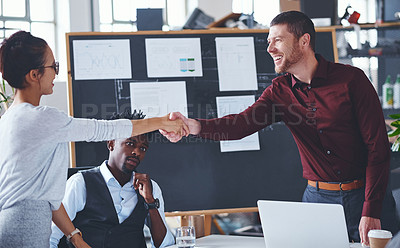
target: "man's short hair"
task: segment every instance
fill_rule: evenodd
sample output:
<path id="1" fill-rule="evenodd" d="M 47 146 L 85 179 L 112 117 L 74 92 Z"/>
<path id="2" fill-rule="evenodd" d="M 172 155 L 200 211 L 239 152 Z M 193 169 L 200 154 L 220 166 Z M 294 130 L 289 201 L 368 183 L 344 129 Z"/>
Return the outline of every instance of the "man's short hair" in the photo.
<path id="1" fill-rule="evenodd" d="M 286 24 L 290 33 L 292 33 L 298 40 L 302 36 L 307 33 L 310 35 L 310 45 L 313 51 L 315 51 L 315 30 L 314 25 L 310 18 L 305 14 L 301 12 L 297 11 L 286 11 L 288 12 L 283 12 L 276 16 L 270 23 L 270 27 L 281 24 Z"/>
<path id="2" fill-rule="evenodd" d="M 136 108 L 133 113 L 130 113 L 129 109 L 121 113 L 114 112 L 108 119 L 109 120 L 125 119 L 134 120 L 144 119 L 146 115 L 140 110 L 136 110 Z M 143 134 L 146 135 L 148 139 L 149 140 L 153 138 L 153 133 L 155 132 L 151 132 L 149 133 Z"/>
<path id="3" fill-rule="evenodd" d="M 118 113 L 114 112 L 110 118 L 109 119 L 109 120 L 126 119 L 133 120 L 144 119 L 146 115 L 145 116 L 141 110 L 138 110 L 137 112 L 136 108 L 132 114 L 131 114 L 129 110 L 127 110 L 121 113 Z"/>

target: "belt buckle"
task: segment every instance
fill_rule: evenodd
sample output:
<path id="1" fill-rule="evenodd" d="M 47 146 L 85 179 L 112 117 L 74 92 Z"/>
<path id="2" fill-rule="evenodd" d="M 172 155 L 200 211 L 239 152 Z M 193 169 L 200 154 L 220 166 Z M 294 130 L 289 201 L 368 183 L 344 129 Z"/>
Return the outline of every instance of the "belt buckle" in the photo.
<path id="1" fill-rule="evenodd" d="M 341 191 L 343 191 L 342 187 L 342 183 L 339 183 L 340 192 Z"/>

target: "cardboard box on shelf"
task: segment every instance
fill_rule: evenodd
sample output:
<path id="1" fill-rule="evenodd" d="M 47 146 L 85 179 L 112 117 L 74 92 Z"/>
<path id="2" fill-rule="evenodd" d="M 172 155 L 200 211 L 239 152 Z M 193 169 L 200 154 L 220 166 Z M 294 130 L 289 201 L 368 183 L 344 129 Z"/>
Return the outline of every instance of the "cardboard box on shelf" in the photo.
<path id="1" fill-rule="evenodd" d="M 300 2 L 300 0 L 280 0 L 280 10 L 281 12 L 293 10 L 301 11 Z"/>

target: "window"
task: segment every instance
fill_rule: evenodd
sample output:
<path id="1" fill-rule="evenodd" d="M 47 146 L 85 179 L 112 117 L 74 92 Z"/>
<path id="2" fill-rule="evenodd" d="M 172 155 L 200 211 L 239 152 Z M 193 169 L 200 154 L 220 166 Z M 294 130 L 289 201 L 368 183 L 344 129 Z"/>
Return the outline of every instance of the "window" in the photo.
<path id="1" fill-rule="evenodd" d="M 235 13 L 251 14 L 254 10 L 254 20 L 259 23 L 263 25 L 268 26 L 273 18 L 280 13 L 280 5 L 279 0 L 266 1 L 264 0 L 232 0 L 232 11 Z"/>
<path id="2" fill-rule="evenodd" d="M 368 50 L 369 47 L 375 47 L 378 42 L 378 33 L 377 29 L 360 29 L 355 26 L 354 30 L 342 31 L 337 31 L 336 34 L 337 44 L 339 55 L 339 62 L 352 65 L 362 69 L 369 78 L 376 89 L 378 89 L 378 58 L 369 56 L 348 56 L 346 51 L 348 46 L 352 49 L 364 51 Z M 360 17 L 358 23 L 376 23 L 376 0 L 366 0 L 362 1 L 358 0 L 338 0 L 338 15 L 339 19 L 343 16 L 346 10 L 346 7 L 350 5 L 354 10 L 360 13 Z M 364 45 L 366 48 L 362 49 Z"/>
<path id="3" fill-rule="evenodd" d="M 0 41 L 19 30 L 24 30 L 30 32 L 34 35 L 45 39 L 54 52 L 56 45 L 55 32 L 54 1 L 55 0 L 0 0 Z"/>
<path id="4" fill-rule="evenodd" d="M 353 9 L 359 13 L 360 13 L 360 17 L 358 21 L 360 23 L 374 23 L 376 20 L 376 1 L 374 0 L 362 0 L 364 1 L 356 0 L 338 0 L 338 17 L 340 18 L 344 15 L 346 8 L 346 7 L 350 5 Z"/>
<path id="5" fill-rule="evenodd" d="M 186 20 L 187 12 L 187 7 L 186 0 L 134 0 L 136 1 L 128 0 L 99 0 L 100 24 L 100 32 L 118 32 L 137 31 L 136 24 L 136 10 L 139 8 L 160 8 L 164 9 L 164 18 L 166 26 L 162 27 L 165 31 L 178 26 L 182 27 Z"/>

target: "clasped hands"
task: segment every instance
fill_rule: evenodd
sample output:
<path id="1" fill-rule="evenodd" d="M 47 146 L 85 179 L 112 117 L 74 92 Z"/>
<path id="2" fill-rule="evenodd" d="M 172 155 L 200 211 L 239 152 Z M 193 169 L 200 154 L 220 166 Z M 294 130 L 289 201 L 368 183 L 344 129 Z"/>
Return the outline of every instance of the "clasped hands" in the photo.
<path id="1" fill-rule="evenodd" d="M 160 129 L 159 132 L 163 135 L 171 142 L 175 143 L 182 139 L 183 136 L 187 137 L 190 134 L 196 135 L 200 132 L 201 128 L 200 124 L 197 120 L 188 118 L 183 115 L 179 112 L 171 112 L 169 115 L 169 120 L 172 121 L 176 121 L 180 120 L 184 123 L 185 127 L 182 131 L 183 132 L 175 132 L 167 130 L 164 130 Z"/>

